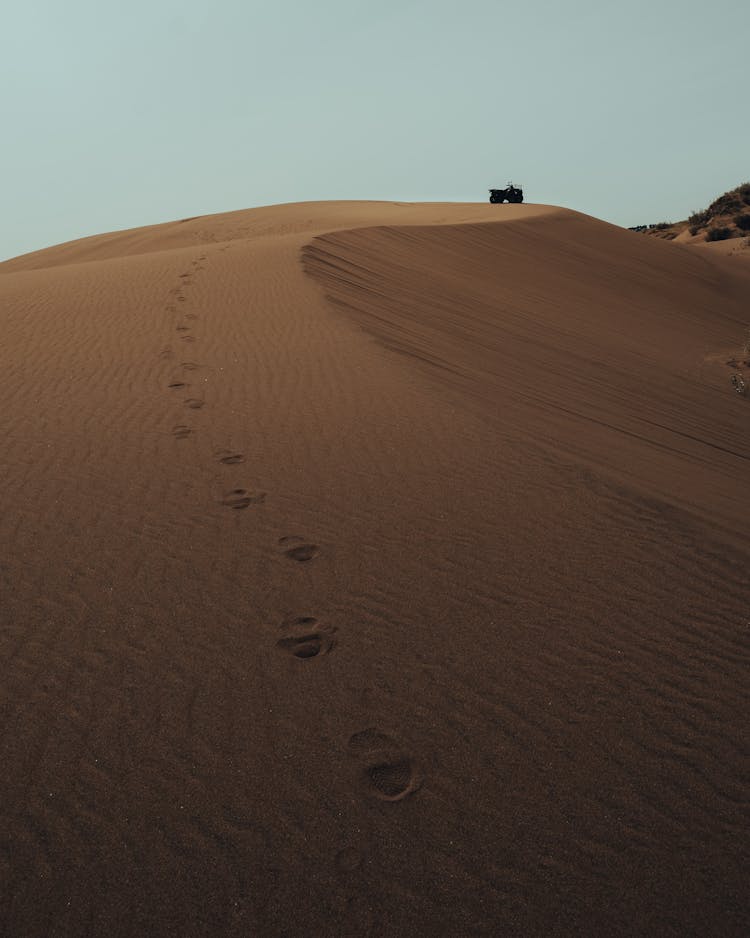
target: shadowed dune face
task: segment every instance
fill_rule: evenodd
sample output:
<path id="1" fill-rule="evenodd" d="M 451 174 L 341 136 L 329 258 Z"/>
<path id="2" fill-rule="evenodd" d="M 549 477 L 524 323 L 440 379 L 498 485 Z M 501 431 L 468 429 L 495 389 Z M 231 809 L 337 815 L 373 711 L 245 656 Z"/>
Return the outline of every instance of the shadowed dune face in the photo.
<path id="1" fill-rule="evenodd" d="M 389 348 L 403 355 L 438 387 L 449 390 L 495 424 L 495 432 L 563 453 L 584 464 L 605 467 L 614 478 L 630 480 L 665 500 L 705 511 L 705 517 L 736 528 L 741 538 L 746 530 L 740 507 L 750 440 L 744 429 L 745 409 L 727 398 L 728 381 L 748 325 L 748 273 L 715 267 L 690 252 L 634 239 L 631 234 L 592 219 L 561 212 L 556 215 L 501 224 L 359 229 L 321 235 L 303 248 L 304 268 L 322 284 L 329 300 Z M 718 509 L 719 489 L 728 501 Z M 692 463 L 687 474 L 682 461 Z"/>
<path id="2" fill-rule="evenodd" d="M 750 280 L 741 267 L 623 231 L 574 213 L 543 206 L 308 203 L 240 212 L 86 239 L 0 264 L 0 435 L 0 654 L 0 933 L 11 935 L 528 935 L 743 934 L 747 863 L 745 793 L 748 636 L 747 402 L 728 383 L 747 328 Z"/>

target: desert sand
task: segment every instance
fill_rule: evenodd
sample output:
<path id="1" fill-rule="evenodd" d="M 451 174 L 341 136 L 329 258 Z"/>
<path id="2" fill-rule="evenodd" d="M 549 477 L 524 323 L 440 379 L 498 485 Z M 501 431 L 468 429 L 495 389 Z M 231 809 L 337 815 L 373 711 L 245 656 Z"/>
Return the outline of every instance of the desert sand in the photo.
<path id="1" fill-rule="evenodd" d="M 747 927 L 747 842 L 750 400 L 731 392 L 750 318 L 750 264 L 639 235 L 554 206 L 332 202 L 272 206 L 87 238 L 0 263 L 0 649 L 0 933 L 9 936 L 334 936 L 741 935 Z"/>

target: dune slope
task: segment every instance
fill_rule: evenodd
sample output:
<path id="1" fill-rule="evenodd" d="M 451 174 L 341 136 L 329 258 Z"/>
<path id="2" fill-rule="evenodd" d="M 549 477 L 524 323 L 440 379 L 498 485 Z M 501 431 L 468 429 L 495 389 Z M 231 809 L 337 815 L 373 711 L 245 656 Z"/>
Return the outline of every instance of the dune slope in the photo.
<path id="1" fill-rule="evenodd" d="M 741 934 L 746 899 L 747 495 L 749 402 L 732 393 L 727 379 L 746 327 L 750 277 L 731 263 L 625 232 L 578 214 L 545 206 L 413 205 L 362 202 L 277 206 L 85 239 L 0 264 L 1 388 L 0 640 L 5 666 L 0 688 L 0 932 L 15 935 Z"/>

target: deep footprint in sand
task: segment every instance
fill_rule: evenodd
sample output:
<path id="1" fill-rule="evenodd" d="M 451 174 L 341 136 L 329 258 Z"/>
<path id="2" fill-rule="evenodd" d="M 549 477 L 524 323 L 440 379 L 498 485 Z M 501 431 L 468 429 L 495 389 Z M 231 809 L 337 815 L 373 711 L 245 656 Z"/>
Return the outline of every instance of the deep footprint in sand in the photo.
<path id="1" fill-rule="evenodd" d="M 192 398 L 184 401 L 186 407 L 196 410 L 204 407 L 205 401 L 200 399 Z"/>
<path id="2" fill-rule="evenodd" d="M 246 460 L 243 454 L 229 450 L 219 449 L 214 454 L 218 462 L 225 465 L 235 465 L 243 463 Z"/>
<path id="3" fill-rule="evenodd" d="M 282 623 L 282 628 L 293 633 L 277 641 L 277 648 L 301 660 L 307 660 L 330 653 L 335 645 L 335 635 L 336 629 L 331 627 L 318 627 L 318 620 L 310 615 L 289 619 Z"/>
<path id="4" fill-rule="evenodd" d="M 314 558 L 319 552 L 317 545 L 305 542 L 303 538 L 296 536 L 288 536 L 280 539 L 279 544 L 285 556 L 297 562 L 306 562 Z"/>
<path id="5" fill-rule="evenodd" d="M 237 510 L 244 509 L 255 504 L 261 504 L 266 499 L 266 494 L 262 492 L 251 492 L 242 488 L 237 488 L 229 491 L 222 497 L 221 502 L 224 506 Z"/>
<path id="6" fill-rule="evenodd" d="M 184 425 L 177 425 L 172 429 L 173 436 L 178 439 L 185 439 L 190 435 L 192 431 L 188 426 Z"/>
<path id="7" fill-rule="evenodd" d="M 307 544 L 296 547 L 284 551 L 287 557 L 297 562 L 306 562 L 312 559 L 318 553 L 318 549 L 315 545 Z"/>
<path id="8" fill-rule="evenodd" d="M 189 386 L 186 382 L 180 381 L 174 381 L 169 383 L 168 387 L 171 389 L 183 389 Z"/>
<path id="9" fill-rule="evenodd" d="M 288 637 L 277 641 L 277 647 L 299 659 L 305 660 L 329 653 L 333 649 L 334 641 L 330 636 L 322 632 L 314 632 L 303 635 Z"/>
<path id="10" fill-rule="evenodd" d="M 393 802 L 400 801 L 418 791 L 422 783 L 422 777 L 412 757 L 401 748 L 392 737 L 372 727 L 351 735 L 348 744 L 349 752 L 356 758 L 360 765 L 357 781 L 360 789 L 367 795 L 385 801 Z"/>
<path id="11" fill-rule="evenodd" d="M 379 761 L 366 767 L 363 774 L 363 779 L 370 794 L 382 800 L 391 801 L 399 801 L 416 791 L 419 787 L 412 762 L 409 758 Z"/>

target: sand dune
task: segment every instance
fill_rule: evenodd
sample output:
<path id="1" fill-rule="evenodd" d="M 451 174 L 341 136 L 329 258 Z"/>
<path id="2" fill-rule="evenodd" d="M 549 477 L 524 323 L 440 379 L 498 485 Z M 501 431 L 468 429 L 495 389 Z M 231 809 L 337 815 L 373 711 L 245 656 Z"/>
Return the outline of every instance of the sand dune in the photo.
<path id="1" fill-rule="evenodd" d="M 5 665 L 0 690 L 0 933 L 16 936 L 149 935 L 737 935 L 745 933 L 747 848 L 748 478 L 750 402 L 730 390 L 750 316 L 750 267 L 650 238 L 557 207 L 342 202 L 272 206 L 83 239 L 0 264 L 1 387 L 0 640 Z"/>

